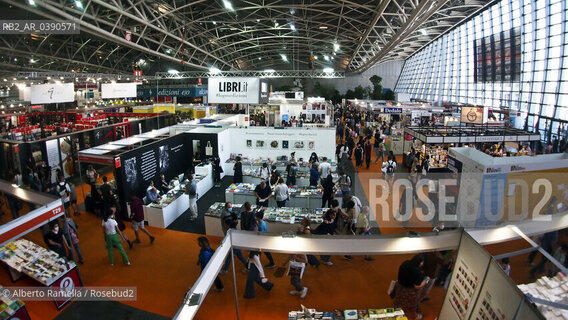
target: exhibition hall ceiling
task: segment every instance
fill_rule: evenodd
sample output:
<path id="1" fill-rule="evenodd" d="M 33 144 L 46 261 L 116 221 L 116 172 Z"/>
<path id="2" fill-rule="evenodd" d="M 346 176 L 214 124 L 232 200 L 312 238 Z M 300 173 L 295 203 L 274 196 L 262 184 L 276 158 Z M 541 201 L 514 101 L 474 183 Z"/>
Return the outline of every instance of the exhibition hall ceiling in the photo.
<path id="1" fill-rule="evenodd" d="M 0 59 L 0 68 L 3 72 L 32 71 L 48 71 L 131 74 L 134 68 L 142 69 L 145 75 L 168 71 L 231 70 L 302 70 L 330 68 L 349 73 L 362 72 L 380 62 L 407 58 L 430 41 L 478 11 L 490 2 L 482 0 L 352 0 L 348 1 L 334 0 L 178 0 L 172 1 L 150 0 L 1 0 L 3 9 L 2 20 L 73 20 L 79 23 L 81 33 L 72 35 L 34 34 L 0 35 L 3 48 Z"/>

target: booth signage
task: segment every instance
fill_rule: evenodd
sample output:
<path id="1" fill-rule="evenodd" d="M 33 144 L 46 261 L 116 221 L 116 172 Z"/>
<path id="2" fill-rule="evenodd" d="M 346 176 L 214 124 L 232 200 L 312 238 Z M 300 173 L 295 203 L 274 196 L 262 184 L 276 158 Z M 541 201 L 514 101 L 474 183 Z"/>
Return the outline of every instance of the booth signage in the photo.
<path id="1" fill-rule="evenodd" d="M 0 245 L 4 245 L 6 243 L 22 236 L 64 214 L 63 202 L 59 200 L 53 202 L 46 206 L 42 206 L 15 220 L 13 220 L 5 224 L 0 227 Z"/>
<path id="2" fill-rule="evenodd" d="M 74 93 L 74 83 L 65 83 L 61 84 L 51 84 L 31 85 L 31 96 L 30 100 L 32 104 L 42 104 L 57 103 L 72 102 L 75 100 Z"/>
<path id="3" fill-rule="evenodd" d="M 476 142 L 500 142 L 504 140 L 504 137 L 502 136 L 477 136 L 476 138 Z"/>
<path id="4" fill-rule="evenodd" d="M 195 97 L 199 97 L 206 96 L 208 92 L 208 88 L 193 88 L 189 87 L 181 88 L 171 88 L 165 87 L 163 88 L 138 88 L 137 93 L 137 98 L 143 98 L 162 97 L 166 96 L 171 97 L 188 97 L 186 98 Z"/>
<path id="5" fill-rule="evenodd" d="M 383 113 L 388 114 L 401 114 L 403 110 L 402 108 L 389 108 L 385 107 L 387 108 L 383 108 Z"/>
<path id="6" fill-rule="evenodd" d="M 269 84 L 267 80 L 265 79 L 261 79 L 260 82 L 260 92 L 259 103 L 262 104 L 267 104 L 269 101 Z"/>
<path id="7" fill-rule="evenodd" d="M 19 99 L 23 101 L 30 101 L 31 97 L 31 87 L 20 87 L 22 88 L 18 88 L 19 92 Z"/>
<path id="8" fill-rule="evenodd" d="M 132 98 L 137 96 L 137 84 L 134 82 L 130 83 L 106 83 L 101 84 L 101 96 L 103 99 L 116 98 Z"/>
<path id="9" fill-rule="evenodd" d="M 463 123 L 482 124 L 486 122 L 487 116 L 487 109 L 483 107 L 462 107 L 461 110 L 461 122 Z"/>
<path id="10" fill-rule="evenodd" d="M 62 291 L 58 297 L 54 297 L 53 300 L 58 310 L 60 309 L 67 303 L 74 298 L 73 292 L 82 288 L 83 284 L 76 268 L 72 268 L 72 269 L 62 276 L 49 287 L 54 292 L 58 292 Z"/>
<path id="11" fill-rule="evenodd" d="M 225 104 L 236 103 L 240 103 L 259 104 L 261 92 L 260 91 L 260 78 L 242 78 L 238 77 L 228 78 L 214 77 L 208 79 L 208 103 L 221 103 Z"/>
<path id="12" fill-rule="evenodd" d="M 462 162 L 453 157 L 449 155 L 447 157 L 447 168 L 451 171 L 455 173 L 461 173 L 463 165 Z"/>

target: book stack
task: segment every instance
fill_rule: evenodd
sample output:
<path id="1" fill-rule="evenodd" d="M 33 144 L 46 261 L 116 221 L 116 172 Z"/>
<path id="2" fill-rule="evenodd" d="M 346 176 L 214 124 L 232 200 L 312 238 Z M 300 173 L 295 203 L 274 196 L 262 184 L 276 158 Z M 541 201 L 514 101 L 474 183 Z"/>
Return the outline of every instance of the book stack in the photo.
<path id="1" fill-rule="evenodd" d="M 528 295 L 529 294 L 534 297 L 562 304 L 565 304 L 568 296 L 568 280 L 566 276 L 559 272 L 555 277 L 543 277 L 532 283 L 518 285 L 518 288 L 524 293 Z M 536 303 L 539 310 L 546 319 L 564 319 L 568 320 L 568 310 L 559 309 Z"/>
<path id="2" fill-rule="evenodd" d="M 387 308 L 384 309 L 344 309 L 346 310 L 336 309 L 332 312 L 321 312 L 311 309 L 307 309 L 310 313 L 308 314 L 304 311 L 293 311 L 289 312 L 288 317 L 289 320 L 306 320 L 311 319 L 334 320 L 351 320 L 372 319 L 395 320 L 408 320 L 401 309 Z"/>
<path id="3" fill-rule="evenodd" d="M 10 295 L 7 290 L 3 290 L 3 286 L 0 286 L 0 291 L 4 292 L 0 297 L 0 319 L 7 319 L 14 315 L 18 309 L 20 309 L 24 305 L 23 301 L 17 298 Z"/>
<path id="4" fill-rule="evenodd" d="M 30 241 L 21 239 L 7 244 L 0 248 L 0 261 L 2 261 L 12 268 L 19 272 L 23 272 L 37 281 L 45 285 L 49 285 L 63 274 L 75 266 L 74 261 L 66 261 L 53 251 L 44 248 Z"/>

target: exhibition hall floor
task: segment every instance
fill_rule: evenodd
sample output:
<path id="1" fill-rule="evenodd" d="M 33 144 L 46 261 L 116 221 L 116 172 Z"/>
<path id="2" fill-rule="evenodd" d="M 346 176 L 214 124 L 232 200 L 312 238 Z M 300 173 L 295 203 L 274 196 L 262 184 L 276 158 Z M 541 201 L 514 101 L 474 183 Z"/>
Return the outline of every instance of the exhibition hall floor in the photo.
<path id="1" fill-rule="evenodd" d="M 199 276 L 200 268 L 196 265 L 199 249 L 196 242 L 200 234 L 166 229 L 148 228 L 157 239 L 151 246 L 146 235 L 141 233 L 142 244 L 136 244 L 132 250 L 125 248 L 133 266 L 125 266 L 115 249 L 115 266 L 110 267 L 100 225 L 102 221 L 92 214 L 83 212 L 81 216 L 73 217 L 79 227 L 80 246 L 85 260 L 85 265 L 79 265 L 80 273 L 86 286 L 133 286 L 137 288 L 137 300 L 117 303 L 111 302 L 81 302 L 70 304 L 58 312 L 52 302 L 27 302 L 26 305 L 32 319 L 100 319 L 101 310 L 108 310 L 105 314 L 106 319 L 156 319 L 171 318 L 179 308 L 185 294 Z M 377 255 L 374 262 L 364 262 L 361 256 L 354 256 L 353 261 L 344 260 L 342 256 L 332 256 L 333 266 L 320 265 L 319 269 L 311 267 L 307 269 L 303 283 L 310 289 L 305 300 L 288 294 L 293 289 L 287 276 L 279 278 L 274 276 L 275 269 L 265 269 L 267 277 L 276 284 L 270 293 L 256 286 L 256 299 L 243 299 L 246 278 L 242 265 L 237 259 L 237 294 L 241 319 L 285 319 L 288 311 L 300 309 L 300 304 L 320 310 L 391 307 L 392 303 L 386 292 L 391 280 L 396 279 L 398 266 L 412 255 Z M 232 273 L 220 276 L 225 286 L 225 292 L 210 291 L 197 314 L 196 319 L 236 319 L 235 299 Z M 442 287 L 434 287 L 430 300 L 420 304 L 426 319 L 435 319 L 445 293 Z M 512 258 L 511 276 L 516 283 L 525 283 L 530 281 L 526 254 Z M 488 250 L 494 255 L 529 247 L 522 240 L 490 246 Z M 380 177 L 378 164 L 368 169 L 359 169 L 362 188 L 369 185 L 367 179 Z M 0 283 L 4 285 L 32 286 L 37 285 L 26 277 L 12 284 L 7 272 L 0 272 Z M 25 237 L 41 245 L 44 244 L 40 231 L 36 230 Z M 381 233 L 406 233 L 405 228 L 383 227 L 379 224 Z M 274 254 L 276 265 L 282 265 L 287 259 L 286 254 Z M 134 239 L 134 234 L 128 223 L 126 233 L 130 239 Z M 221 238 L 209 237 L 215 249 Z M 426 227 L 419 229 L 410 228 L 416 231 L 430 231 Z M 262 256 L 263 264 L 267 263 L 266 257 Z"/>

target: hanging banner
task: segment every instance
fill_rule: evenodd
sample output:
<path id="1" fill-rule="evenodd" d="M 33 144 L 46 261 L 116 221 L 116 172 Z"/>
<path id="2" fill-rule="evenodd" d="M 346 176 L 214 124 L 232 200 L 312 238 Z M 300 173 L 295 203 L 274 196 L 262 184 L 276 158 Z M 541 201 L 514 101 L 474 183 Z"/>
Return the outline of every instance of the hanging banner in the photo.
<path id="1" fill-rule="evenodd" d="M 269 85 L 268 80 L 264 79 L 261 79 L 260 82 L 260 90 L 259 103 L 262 104 L 267 104 L 269 101 Z"/>
<path id="2" fill-rule="evenodd" d="M 133 82 L 133 83 L 106 83 L 101 84 L 101 96 L 103 99 L 116 98 L 125 98 L 136 97 L 137 93 L 137 84 Z"/>
<path id="3" fill-rule="evenodd" d="M 387 107 L 383 108 L 383 113 L 388 114 L 401 114 L 403 110 L 402 108 L 390 108 Z"/>
<path id="4" fill-rule="evenodd" d="M 40 104 L 59 103 L 70 102 L 74 101 L 74 83 L 64 83 L 62 84 L 51 84 L 31 85 L 31 97 L 30 99 L 32 104 Z"/>
<path id="5" fill-rule="evenodd" d="M 153 98 L 157 96 L 160 97 L 188 97 L 199 97 L 206 96 L 208 92 L 207 88 L 196 88 L 192 87 L 180 88 L 161 87 L 157 89 L 155 88 L 137 88 L 137 98 Z"/>
<path id="6" fill-rule="evenodd" d="M 245 78 L 235 77 L 231 78 L 221 77 L 213 77 L 208 79 L 208 103 L 221 103 L 225 104 L 240 103 L 259 104 L 260 96 L 260 78 Z"/>

